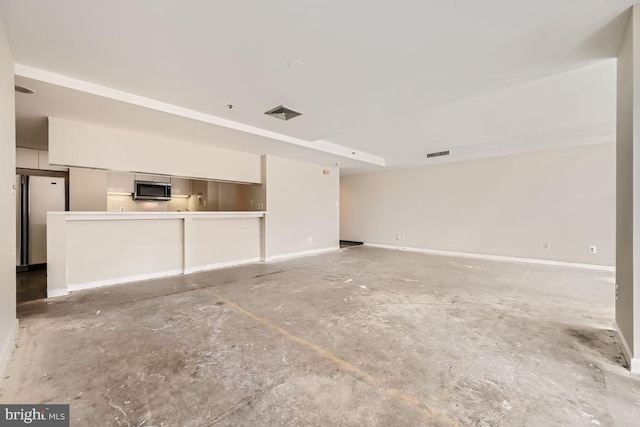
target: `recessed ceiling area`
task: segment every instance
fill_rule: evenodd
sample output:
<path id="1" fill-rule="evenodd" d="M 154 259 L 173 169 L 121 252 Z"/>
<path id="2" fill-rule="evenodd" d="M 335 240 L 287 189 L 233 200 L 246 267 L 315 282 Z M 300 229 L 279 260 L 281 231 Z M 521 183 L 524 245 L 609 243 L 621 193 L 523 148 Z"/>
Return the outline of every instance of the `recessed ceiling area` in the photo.
<path id="1" fill-rule="evenodd" d="M 348 173 L 375 169 L 382 165 L 401 167 L 426 163 L 424 153 L 452 149 L 446 161 L 613 139 L 615 107 L 615 58 L 632 0 L 584 0 L 517 2 L 506 0 L 485 1 L 372 3 L 361 0 L 302 3 L 290 1 L 240 3 L 231 1 L 183 3 L 168 0 L 91 2 L 68 0 L 61 2 L 0 0 L 0 7 L 14 52 L 17 77 L 47 83 L 46 99 L 34 106 L 20 104 L 27 99 L 17 96 L 18 136 L 47 115 L 162 133 L 176 139 L 199 140 L 229 148 L 265 153 L 275 149 L 306 160 L 340 165 Z M 290 121 L 274 120 L 263 113 L 276 105 L 292 106 L 305 114 Z M 110 102 L 123 103 L 138 96 L 172 107 L 155 113 L 147 106 L 107 106 Z M 106 89 L 101 94 L 64 84 L 64 79 Z M 194 112 L 190 117 L 172 117 L 170 110 Z M 130 95 L 109 99 L 108 90 Z M 157 113 L 164 118 L 159 121 L 149 118 Z"/>

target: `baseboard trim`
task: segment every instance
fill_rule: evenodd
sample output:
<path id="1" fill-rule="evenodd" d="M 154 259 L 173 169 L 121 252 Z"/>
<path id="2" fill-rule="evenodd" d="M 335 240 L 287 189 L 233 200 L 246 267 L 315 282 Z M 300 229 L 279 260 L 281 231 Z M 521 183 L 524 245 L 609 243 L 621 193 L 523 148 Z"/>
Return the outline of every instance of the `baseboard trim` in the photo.
<path id="1" fill-rule="evenodd" d="M 616 321 L 613 321 L 613 325 L 620 339 L 620 347 L 631 372 L 640 373 L 640 359 L 634 358 L 632 357 L 632 353 L 629 346 Z"/>
<path id="2" fill-rule="evenodd" d="M 473 258 L 496 261 L 517 262 L 548 265 L 570 267 L 587 269 L 611 272 L 615 272 L 615 267 L 608 266 L 558 261 L 529 258 L 525 258 L 506 256 L 482 254 L 463 252 L 440 250 L 429 249 L 409 247 L 372 243 L 364 243 L 364 245 L 372 247 L 395 250 L 416 252 L 434 255 L 457 257 Z"/>
<path id="3" fill-rule="evenodd" d="M 5 376 L 7 367 L 12 353 L 13 345 L 17 337 L 19 328 L 18 330 L 19 323 L 17 319 L 15 319 L 14 324 L 2 347 L 0 354 L 0 384 Z"/>
<path id="4" fill-rule="evenodd" d="M 331 247 L 312 250 L 296 252 L 292 253 L 276 255 L 264 259 L 264 262 L 275 262 L 288 259 L 295 258 L 310 256 L 339 250 L 341 248 L 338 246 L 333 246 Z"/>
<path id="5" fill-rule="evenodd" d="M 188 268 L 184 270 L 184 274 L 191 274 L 197 272 L 213 270 L 243 265 L 255 263 L 262 261 L 260 257 L 255 257 L 257 258 L 252 258 L 240 260 L 224 262 L 210 264 L 204 265 Z"/>
<path id="6" fill-rule="evenodd" d="M 91 282 L 80 284 L 69 284 L 67 287 L 69 292 L 72 292 L 89 289 L 114 285 L 128 283 L 161 278 L 180 275 L 184 272 L 181 268 L 178 270 L 171 270 L 162 272 L 138 275 L 121 277 L 100 281 Z"/>
<path id="7" fill-rule="evenodd" d="M 68 295 L 68 290 L 66 289 L 47 289 L 47 298 L 54 298 Z"/>

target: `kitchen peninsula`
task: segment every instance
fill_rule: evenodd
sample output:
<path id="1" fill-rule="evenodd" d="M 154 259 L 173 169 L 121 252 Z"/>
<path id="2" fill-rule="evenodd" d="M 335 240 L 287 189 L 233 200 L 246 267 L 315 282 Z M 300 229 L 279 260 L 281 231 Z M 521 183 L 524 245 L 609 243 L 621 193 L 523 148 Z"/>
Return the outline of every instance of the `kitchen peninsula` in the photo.
<path id="1" fill-rule="evenodd" d="M 147 279 L 183 274 L 264 260 L 264 211 L 242 211 L 238 212 L 49 212 L 47 223 L 47 254 L 48 276 L 47 297 L 63 296 L 72 291 Z"/>

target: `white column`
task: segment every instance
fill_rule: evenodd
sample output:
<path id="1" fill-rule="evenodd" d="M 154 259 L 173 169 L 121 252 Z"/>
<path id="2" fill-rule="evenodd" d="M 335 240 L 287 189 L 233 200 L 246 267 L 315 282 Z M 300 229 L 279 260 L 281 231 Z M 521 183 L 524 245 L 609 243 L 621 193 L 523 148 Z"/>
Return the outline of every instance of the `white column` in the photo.
<path id="1" fill-rule="evenodd" d="M 616 209 L 617 213 L 616 230 L 616 324 L 622 340 L 623 351 L 632 371 L 640 373 L 640 7 L 633 6 L 618 54 L 617 97 L 617 126 Z"/>

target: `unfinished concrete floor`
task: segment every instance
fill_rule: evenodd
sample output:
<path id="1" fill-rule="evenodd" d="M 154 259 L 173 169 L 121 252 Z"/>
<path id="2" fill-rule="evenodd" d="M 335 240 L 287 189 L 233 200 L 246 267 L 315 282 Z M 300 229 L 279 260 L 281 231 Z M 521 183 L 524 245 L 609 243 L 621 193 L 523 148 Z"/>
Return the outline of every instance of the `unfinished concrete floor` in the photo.
<path id="1" fill-rule="evenodd" d="M 640 377 L 627 372 L 612 326 L 614 299 L 614 273 L 582 269 L 437 256 L 364 247 L 354 247 L 319 256 L 248 266 L 80 292 L 69 297 L 32 302 L 19 306 L 20 330 L 16 348 L 0 390 L 0 402 L 70 403 L 73 426 L 368 426 L 423 426 L 427 425 L 532 426 L 638 425 L 640 421 Z"/>

